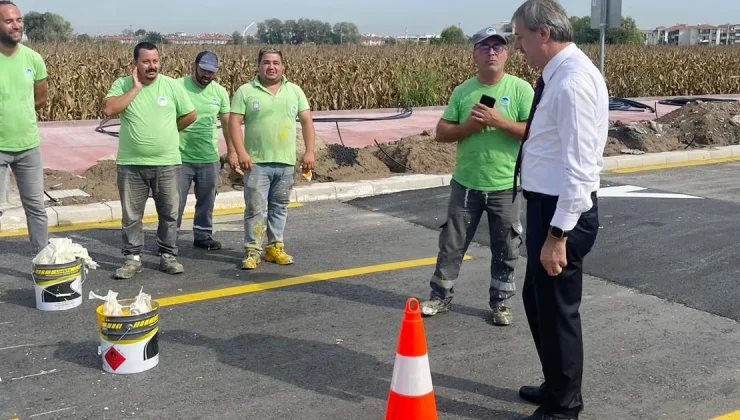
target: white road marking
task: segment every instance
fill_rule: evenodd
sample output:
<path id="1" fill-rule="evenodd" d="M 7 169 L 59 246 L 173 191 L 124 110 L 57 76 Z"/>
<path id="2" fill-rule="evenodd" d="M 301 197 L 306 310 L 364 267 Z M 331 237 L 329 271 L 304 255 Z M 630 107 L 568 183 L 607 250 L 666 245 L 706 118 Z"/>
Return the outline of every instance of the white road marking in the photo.
<path id="1" fill-rule="evenodd" d="M 607 187 L 599 189 L 597 193 L 598 197 L 640 198 L 655 198 L 678 199 L 702 199 L 704 198 L 685 194 L 667 193 L 653 193 L 637 192 L 639 191 L 646 190 L 646 188 L 628 185 L 620 186 Z"/>

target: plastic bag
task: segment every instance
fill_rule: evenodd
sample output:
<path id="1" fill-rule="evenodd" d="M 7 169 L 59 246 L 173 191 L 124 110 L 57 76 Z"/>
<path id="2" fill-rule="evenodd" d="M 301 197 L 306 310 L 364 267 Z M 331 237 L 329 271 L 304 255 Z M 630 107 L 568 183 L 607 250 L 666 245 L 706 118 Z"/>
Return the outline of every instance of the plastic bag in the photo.
<path id="1" fill-rule="evenodd" d="M 89 293 L 89 299 L 96 299 L 103 300 L 106 302 L 103 306 L 103 315 L 108 316 L 123 316 L 122 306 L 117 299 L 118 293 L 113 291 L 109 290 L 107 295 L 105 297 L 98 295 L 91 291 Z"/>
<path id="2" fill-rule="evenodd" d="M 87 249 L 78 244 L 74 243 L 68 238 L 51 238 L 48 245 L 44 249 L 39 252 L 33 260 L 33 264 L 40 264 L 44 265 L 55 264 L 63 264 L 73 262 L 78 258 L 83 259 L 83 264 L 89 268 L 96 269 L 100 266 L 88 255 Z"/>
<path id="3" fill-rule="evenodd" d="M 152 310 L 151 303 L 151 297 L 149 294 L 143 293 L 143 286 L 134 301 L 130 306 L 129 311 L 131 315 L 137 315 L 147 313 Z"/>

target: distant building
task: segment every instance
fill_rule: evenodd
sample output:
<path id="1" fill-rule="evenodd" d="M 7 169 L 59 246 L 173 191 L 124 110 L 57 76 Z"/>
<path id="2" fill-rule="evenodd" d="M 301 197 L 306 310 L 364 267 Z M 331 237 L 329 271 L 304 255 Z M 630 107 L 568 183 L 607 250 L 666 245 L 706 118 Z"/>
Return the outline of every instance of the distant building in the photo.
<path id="1" fill-rule="evenodd" d="M 512 22 L 508 21 L 502 21 L 502 22 L 492 25 L 492 26 L 497 32 L 498 33 L 505 37 L 509 36 L 514 34 L 514 26 Z"/>
<path id="2" fill-rule="evenodd" d="M 423 35 L 408 35 L 396 36 L 395 38 L 398 42 L 405 43 L 410 43 L 408 42 L 417 43 L 430 43 L 432 39 L 437 39 L 441 36 L 437 34 L 425 34 Z"/>
<path id="3" fill-rule="evenodd" d="M 232 36 L 224 34 L 201 34 L 189 36 L 184 33 L 173 34 L 165 35 L 164 37 L 169 43 L 185 45 L 221 45 L 226 44 L 232 40 Z M 92 38 L 95 41 L 112 41 L 119 42 L 123 44 L 135 44 L 144 40 L 145 36 L 123 35 L 100 35 Z"/>
<path id="4" fill-rule="evenodd" d="M 728 24 L 717 26 L 705 24 L 693 25 L 683 24 L 680 24 L 669 27 L 659 27 L 653 30 L 643 31 L 643 37 L 647 45 L 659 45 L 663 44 L 687 46 L 692 45 L 723 45 L 740 44 L 740 24 Z"/>
<path id="5" fill-rule="evenodd" d="M 360 44 L 367 46 L 378 46 L 387 44 L 389 39 L 393 37 L 383 35 L 371 34 L 363 34 L 360 38 Z"/>

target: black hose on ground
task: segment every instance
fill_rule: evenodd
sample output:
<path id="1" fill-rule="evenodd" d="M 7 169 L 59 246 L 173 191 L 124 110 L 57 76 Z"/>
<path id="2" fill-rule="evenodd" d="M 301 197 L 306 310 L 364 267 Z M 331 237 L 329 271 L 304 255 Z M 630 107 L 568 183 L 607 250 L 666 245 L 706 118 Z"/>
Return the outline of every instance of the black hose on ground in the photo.
<path id="1" fill-rule="evenodd" d="M 726 98 L 692 97 L 693 98 L 686 97 L 677 97 L 675 98 L 665 99 L 657 102 L 664 105 L 677 106 L 683 106 L 692 103 L 702 102 L 703 103 L 725 103 L 738 102 L 738 99 Z"/>

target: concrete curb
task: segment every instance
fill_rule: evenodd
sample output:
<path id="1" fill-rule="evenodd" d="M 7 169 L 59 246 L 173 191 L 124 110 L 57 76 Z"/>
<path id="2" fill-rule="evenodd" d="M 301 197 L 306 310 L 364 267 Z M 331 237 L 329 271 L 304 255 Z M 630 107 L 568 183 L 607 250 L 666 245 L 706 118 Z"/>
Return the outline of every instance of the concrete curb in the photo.
<path id="1" fill-rule="evenodd" d="M 295 187 L 291 196 L 291 203 L 306 203 L 333 200 L 345 200 L 415 190 L 448 186 L 452 178 L 451 174 L 437 175 L 414 174 L 394 176 L 381 179 L 352 182 L 339 182 L 317 183 Z M 711 149 L 614 156 L 604 157 L 604 171 L 636 170 L 642 168 L 679 166 L 740 161 L 740 145 L 736 145 Z M 48 223 L 49 228 L 66 228 L 85 225 L 121 223 L 121 204 L 118 200 L 111 202 L 74 206 L 47 207 Z M 11 237 L 13 233 L 26 234 L 26 217 L 22 208 L 13 208 L 4 212 L 0 218 L 0 232 Z M 237 214 L 244 210 L 243 191 L 231 191 L 217 195 L 214 213 L 223 214 Z M 145 221 L 156 221 L 156 211 L 153 200 L 149 198 L 145 211 Z M 185 218 L 192 217 L 195 203 L 195 195 L 189 195 L 185 211 Z"/>

